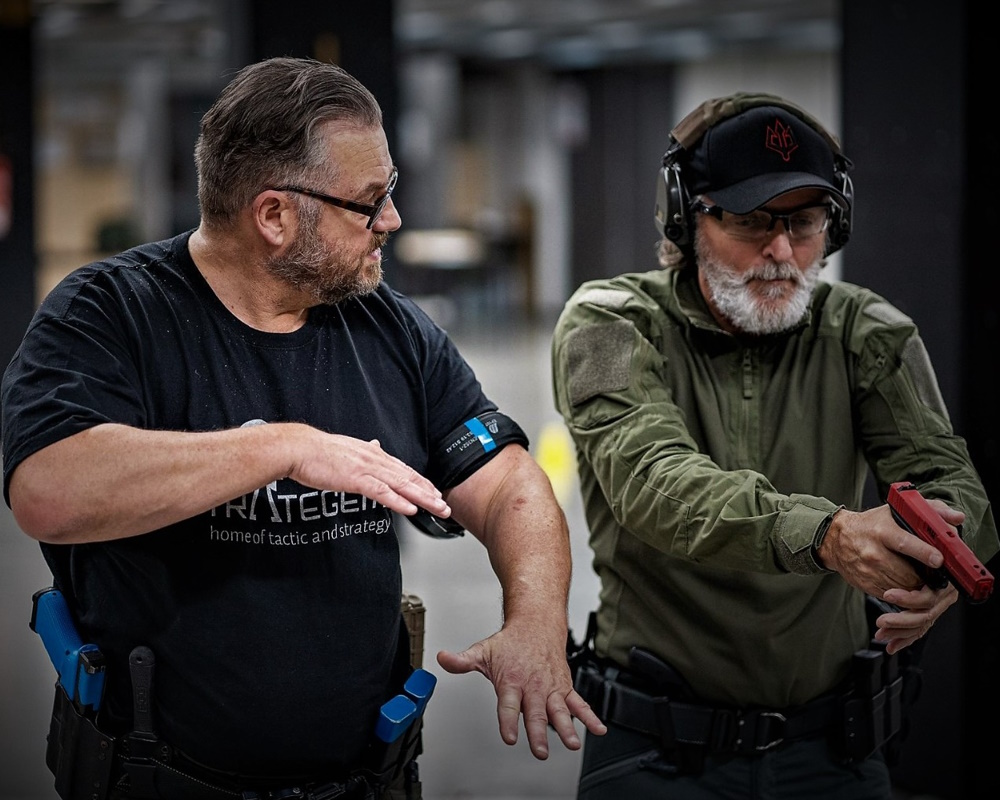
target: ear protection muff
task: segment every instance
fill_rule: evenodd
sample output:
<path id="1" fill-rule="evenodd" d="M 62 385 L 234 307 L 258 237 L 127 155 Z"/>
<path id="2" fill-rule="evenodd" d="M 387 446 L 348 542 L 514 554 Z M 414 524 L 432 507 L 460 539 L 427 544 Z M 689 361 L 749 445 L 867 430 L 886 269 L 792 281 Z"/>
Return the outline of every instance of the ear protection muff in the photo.
<path id="1" fill-rule="evenodd" d="M 853 164 L 842 152 L 839 140 L 829 132 L 810 114 L 798 106 L 777 96 L 768 94 L 739 92 L 733 95 L 705 101 L 678 123 L 670 133 L 670 144 L 662 159 L 662 165 L 658 175 L 654 216 L 655 224 L 663 236 L 678 246 L 688 259 L 692 258 L 694 222 L 692 215 L 690 193 L 682 169 L 686 151 L 693 147 L 711 127 L 750 108 L 771 105 L 780 107 L 802 119 L 822 136 L 830 147 L 834 158 L 834 176 L 840 190 L 847 202 L 846 209 L 835 203 L 827 235 L 826 257 L 835 252 L 848 243 L 852 230 L 853 185 L 848 173 Z"/>

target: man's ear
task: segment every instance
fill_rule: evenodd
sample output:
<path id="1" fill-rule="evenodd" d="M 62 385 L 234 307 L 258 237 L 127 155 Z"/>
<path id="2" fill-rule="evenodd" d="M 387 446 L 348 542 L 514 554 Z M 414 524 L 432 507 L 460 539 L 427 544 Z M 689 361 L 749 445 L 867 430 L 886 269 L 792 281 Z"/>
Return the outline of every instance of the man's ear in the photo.
<path id="1" fill-rule="evenodd" d="M 294 211 L 285 194 L 274 190 L 266 190 L 255 197 L 252 204 L 252 217 L 255 228 L 270 246 L 280 247 L 287 242 L 293 227 Z"/>

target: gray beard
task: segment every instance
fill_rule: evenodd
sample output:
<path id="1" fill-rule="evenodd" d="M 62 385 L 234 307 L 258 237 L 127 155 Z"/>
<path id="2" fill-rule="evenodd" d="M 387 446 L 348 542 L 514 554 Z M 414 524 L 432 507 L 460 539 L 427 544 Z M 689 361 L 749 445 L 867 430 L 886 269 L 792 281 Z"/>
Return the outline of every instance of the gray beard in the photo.
<path id="1" fill-rule="evenodd" d="M 306 211 L 300 217 L 302 221 L 300 233 L 287 252 L 282 255 L 269 258 L 264 265 L 271 274 L 313 297 L 320 303 L 333 305 L 354 297 L 370 294 L 376 290 L 383 276 L 381 265 L 371 268 L 344 266 L 342 256 L 324 244 L 317 233 L 319 213 Z M 378 246 L 382 246 L 389 236 L 385 233 L 376 235 Z"/>
<path id="2" fill-rule="evenodd" d="M 773 334 L 792 329 L 806 316 L 813 290 L 819 280 L 821 265 L 819 259 L 802 272 L 790 263 L 766 264 L 742 274 L 735 273 L 731 268 L 714 257 L 698 236 L 697 249 L 697 263 L 704 276 L 716 309 L 739 331 L 754 335 Z M 752 291 L 747 284 L 752 279 L 774 280 L 786 279 L 794 281 L 796 285 L 792 296 L 775 308 Z"/>

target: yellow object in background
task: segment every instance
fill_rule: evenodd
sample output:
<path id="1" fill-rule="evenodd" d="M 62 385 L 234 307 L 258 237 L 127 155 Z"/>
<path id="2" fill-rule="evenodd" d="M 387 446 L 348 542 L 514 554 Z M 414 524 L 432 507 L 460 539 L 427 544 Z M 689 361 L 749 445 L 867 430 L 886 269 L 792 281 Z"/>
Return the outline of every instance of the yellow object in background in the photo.
<path id="1" fill-rule="evenodd" d="M 562 422 L 551 422 L 541 428 L 537 440 L 535 456 L 537 462 L 549 478 L 558 501 L 563 505 L 568 500 L 576 479 L 575 449 L 568 432 Z"/>

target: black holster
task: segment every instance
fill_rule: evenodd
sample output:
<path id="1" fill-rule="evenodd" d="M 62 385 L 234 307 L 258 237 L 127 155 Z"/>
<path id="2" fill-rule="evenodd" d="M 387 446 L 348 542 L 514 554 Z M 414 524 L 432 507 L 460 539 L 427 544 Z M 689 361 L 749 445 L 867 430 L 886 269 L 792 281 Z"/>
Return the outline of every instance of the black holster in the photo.
<path id="1" fill-rule="evenodd" d="M 81 712 L 70 700 L 64 688 L 56 682 L 54 705 L 47 740 L 45 763 L 55 777 L 55 789 L 61 800 L 100 800 L 106 797 L 109 790 L 115 756 L 115 739 L 98 730 L 91 717 Z"/>

